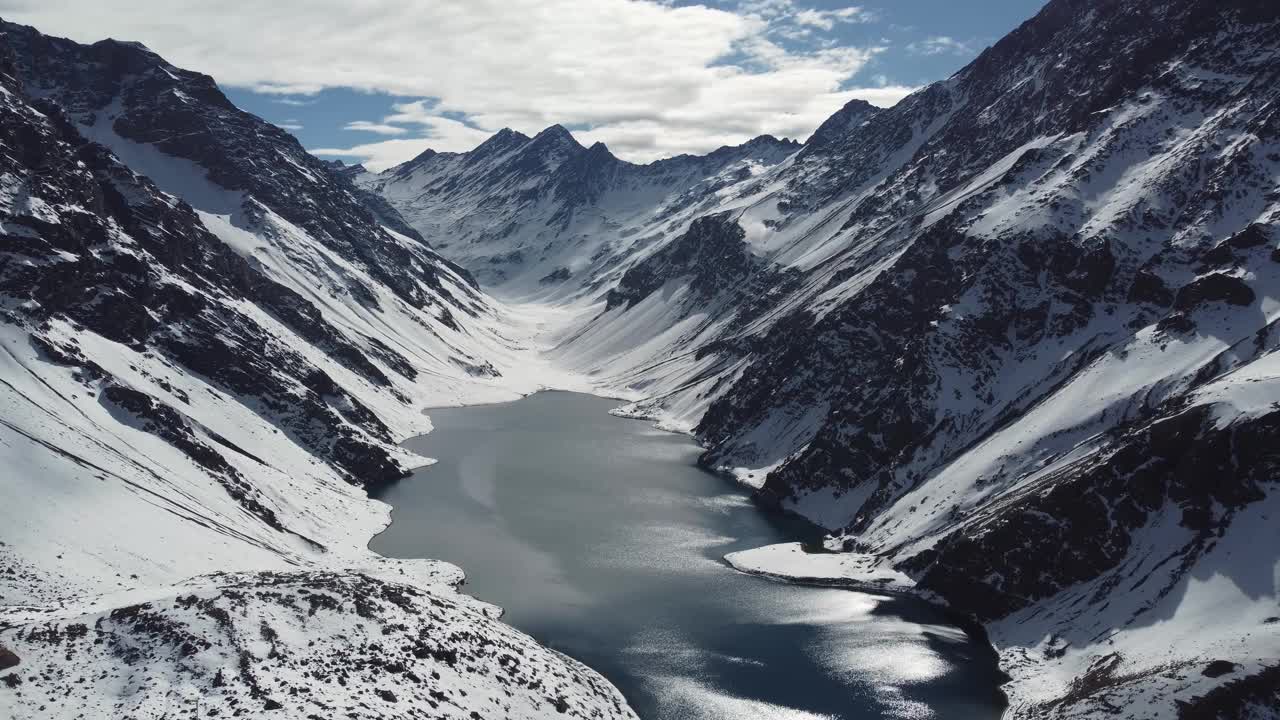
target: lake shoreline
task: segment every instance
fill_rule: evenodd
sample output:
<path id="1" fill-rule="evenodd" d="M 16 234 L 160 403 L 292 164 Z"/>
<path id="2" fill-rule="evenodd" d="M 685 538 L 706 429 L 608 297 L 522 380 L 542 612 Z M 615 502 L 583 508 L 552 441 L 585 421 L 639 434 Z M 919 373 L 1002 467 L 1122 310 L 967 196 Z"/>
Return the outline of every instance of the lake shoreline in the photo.
<path id="1" fill-rule="evenodd" d="M 938 718 L 999 717 L 1007 703 L 999 690 L 993 649 L 968 621 L 914 593 L 886 593 L 884 588 L 746 572 L 729 564 L 724 555 L 796 539 L 812 543 L 824 531 L 798 514 L 770 513 L 751 500 L 749 486 L 697 463 L 701 451 L 688 435 L 653 426 L 650 420 L 610 413 L 618 399 L 564 390 L 540 390 L 513 401 L 431 409 L 433 431 L 406 440 L 405 447 L 439 461 L 371 495 L 391 506 L 390 522 L 368 543 L 371 550 L 390 557 L 433 556 L 465 570 L 464 592 L 504 609 L 504 620 L 547 646 L 601 672 L 645 718 L 691 717 L 874 717 L 893 700 Z M 898 699 L 881 697 L 887 685 L 851 659 L 830 667 L 832 650 L 855 658 L 874 649 L 881 616 L 892 621 L 893 647 L 911 648 L 904 662 L 924 663 L 924 681 L 889 681 Z M 644 649 L 654 627 L 672 633 L 662 650 Z M 711 666 L 695 672 L 670 664 L 683 653 Z M 567 526 L 575 544 L 592 548 L 560 547 Z M 989 687 L 998 699 L 973 691 L 975 684 Z M 966 712 L 946 710 L 957 702 Z M 938 635 L 932 627 L 956 629 Z"/>

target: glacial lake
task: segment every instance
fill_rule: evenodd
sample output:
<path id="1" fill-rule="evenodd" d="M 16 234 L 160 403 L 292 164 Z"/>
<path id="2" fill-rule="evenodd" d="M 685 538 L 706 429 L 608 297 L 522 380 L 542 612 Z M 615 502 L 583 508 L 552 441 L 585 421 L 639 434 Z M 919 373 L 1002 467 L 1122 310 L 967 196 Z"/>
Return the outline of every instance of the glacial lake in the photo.
<path id="1" fill-rule="evenodd" d="M 608 415 L 619 401 L 565 392 L 542 392 L 512 403 L 431 410 L 434 432 L 408 441 L 408 448 L 439 461 L 378 494 L 394 508 L 392 525 L 370 544 L 387 557 L 435 557 L 461 565 L 468 577 L 464 591 L 505 608 L 505 621 L 601 672 L 619 688 L 644 720 L 868 718 L 996 719 L 1002 710 L 994 655 L 926 603 L 847 590 L 789 585 L 735 572 L 721 560 L 727 552 L 817 536 L 802 520 L 760 512 L 740 487 L 694 466 L 700 449 L 687 437 L 656 430 L 650 423 Z"/>

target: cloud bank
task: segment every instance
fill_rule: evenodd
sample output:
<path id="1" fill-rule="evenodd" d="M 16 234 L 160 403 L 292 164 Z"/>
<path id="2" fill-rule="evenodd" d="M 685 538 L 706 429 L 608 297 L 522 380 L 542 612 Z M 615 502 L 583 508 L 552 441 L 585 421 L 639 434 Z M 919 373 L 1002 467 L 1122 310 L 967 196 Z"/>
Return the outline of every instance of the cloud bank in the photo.
<path id="1" fill-rule="evenodd" d="M 7 17 L 85 42 L 108 36 L 139 40 L 178 65 L 210 73 L 221 83 L 278 95 L 289 105 L 326 88 L 350 88 L 424 100 L 396 106 L 392 115 L 349 123 L 354 146 L 317 150 L 366 158 L 372 168 L 403 159 L 428 146 L 443 150 L 465 150 L 499 128 L 510 127 L 531 134 L 552 123 L 565 124 L 585 141 L 604 140 L 620 157 L 641 162 L 684 152 L 703 152 L 763 134 L 802 138 L 847 101 L 858 96 L 876 104 L 891 104 L 913 89 L 894 85 L 855 87 L 854 78 L 883 47 L 833 47 L 820 36 L 837 25 L 875 20 L 857 6 L 823 11 L 801 8 L 791 0 L 746 0 L 734 6 L 678 6 L 645 0 L 361 0 L 275 0 L 269 4 L 244 0 L 132 0 L 128 3 L 97 0 L 7 0 Z"/>

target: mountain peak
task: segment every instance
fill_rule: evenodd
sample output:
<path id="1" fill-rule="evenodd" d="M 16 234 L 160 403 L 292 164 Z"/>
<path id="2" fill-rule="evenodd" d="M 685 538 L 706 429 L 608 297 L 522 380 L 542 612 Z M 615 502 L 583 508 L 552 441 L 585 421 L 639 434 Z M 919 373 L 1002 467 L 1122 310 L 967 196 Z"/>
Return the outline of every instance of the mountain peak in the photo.
<path id="1" fill-rule="evenodd" d="M 740 147 L 750 148 L 768 146 L 774 146 L 797 147 L 801 144 L 791 138 L 779 138 L 770 134 L 764 134 L 755 137 L 745 143 Z"/>
<path id="2" fill-rule="evenodd" d="M 572 133 L 562 125 L 557 123 L 551 125 L 539 132 L 535 139 L 545 137 L 568 138 L 572 139 Z"/>
<path id="3" fill-rule="evenodd" d="M 503 127 L 493 135 L 490 139 L 497 139 L 507 141 L 514 139 L 517 139 L 521 141 L 526 141 L 530 139 L 529 137 L 509 127 Z"/>
<path id="4" fill-rule="evenodd" d="M 840 112 L 857 113 L 871 113 L 875 112 L 879 109 L 867 101 L 859 98 L 852 99 L 843 106 Z"/>
<path id="5" fill-rule="evenodd" d="M 480 156 L 495 152 L 499 152 L 512 149 L 530 141 L 529 137 L 510 128 L 504 127 L 475 148 L 471 153 Z"/>
<path id="6" fill-rule="evenodd" d="M 605 143 L 601 141 L 597 141 L 588 148 L 588 152 L 594 156 L 608 156 L 612 157 L 613 155 Z"/>
<path id="7" fill-rule="evenodd" d="M 147 52 L 151 54 L 156 54 L 150 48 L 140 41 L 128 40 L 120 40 L 113 38 L 109 38 L 104 42 L 114 43 L 123 46 Z"/>
<path id="8" fill-rule="evenodd" d="M 412 164 L 416 164 L 431 159 L 440 153 L 432 148 L 427 148 L 416 156 L 409 162 Z"/>
<path id="9" fill-rule="evenodd" d="M 821 124 L 805 144 L 809 148 L 818 148 L 828 146 L 836 143 L 850 131 L 881 110 L 864 100 L 855 98 L 846 103 L 843 107 Z"/>
<path id="10" fill-rule="evenodd" d="M 573 136 L 571 132 L 562 125 L 558 124 L 554 124 L 539 132 L 533 139 L 533 143 L 537 145 L 543 145 L 566 146 L 578 149 L 582 149 L 581 145 Z"/>

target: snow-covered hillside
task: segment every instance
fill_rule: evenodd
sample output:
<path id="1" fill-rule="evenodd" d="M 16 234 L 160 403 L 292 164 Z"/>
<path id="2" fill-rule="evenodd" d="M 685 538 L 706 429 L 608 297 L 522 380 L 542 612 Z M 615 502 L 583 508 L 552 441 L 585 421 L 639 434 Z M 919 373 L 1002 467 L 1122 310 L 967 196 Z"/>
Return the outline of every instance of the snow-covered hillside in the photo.
<path id="1" fill-rule="evenodd" d="M 387 206 L 307 154 L 290 135 L 231 106 L 208 77 L 175 68 L 139 45 L 109 41 L 83 46 L 6 23 L 0 29 L 0 420 L 0 713 L 12 718 L 201 716 L 278 710 L 281 716 L 474 717 L 633 717 L 619 693 L 599 676 L 497 621 L 495 610 L 457 594 L 458 569 L 436 562 L 394 563 L 367 551 L 368 539 L 388 522 L 388 507 L 366 498 L 365 487 L 397 479 L 423 461 L 395 443 L 429 429 L 423 406 L 514 397 L 544 382 L 508 312 L 480 293 L 467 273 L 439 256 Z"/>
<path id="2" fill-rule="evenodd" d="M 441 249 L 469 268 L 496 259 L 483 279 L 518 296 L 553 300 L 582 314 L 551 355 L 561 366 L 589 374 L 603 387 L 646 395 L 627 410 L 695 433 L 708 448 L 703 462 L 758 488 L 758 499 L 802 514 L 832 529 L 834 546 L 856 551 L 986 623 L 1008 669 L 1015 717 L 1097 714 L 1119 706 L 1134 717 L 1247 716 L 1251 707 L 1276 717 L 1280 645 L 1280 527 L 1275 522 L 1280 381 L 1271 369 L 1280 292 L 1280 5 L 1253 2 L 1056 0 L 957 74 L 883 110 L 851 103 L 802 146 L 727 172 L 712 168 L 657 196 L 579 172 L 574 204 L 561 201 L 567 161 L 531 162 L 526 149 L 555 140 L 562 150 L 572 143 L 556 128 L 530 140 L 505 131 L 477 151 L 487 169 L 478 177 L 467 154 L 422 162 L 357 181 L 384 194 L 426 238 L 467 238 Z"/>
<path id="3" fill-rule="evenodd" d="M 680 156 L 640 166 L 619 160 L 600 142 L 586 149 L 558 124 L 532 138 L 504 129 L 469 153 L 439 153 L 429 150 L 410 161 L 379 174 L 351 173 L 354 182 L 384 197 L 442 253 L 472 272 L 487 290 L 505 298 L 550 298 L 561 302 L 618 277 L 628 256 L 658 239 L 651 226 L 690 204 L 710 202 L 722 188 L 759 174 L 799 148 L 798 144 L 764 135 L 738 147 L 726 147 L 705 156 Z"/>
<path id="4" fill-rule="evenodd" d="M 379 175 L 316 161 L 286 133 L 233 107 L 208 77 L 173 67 L 140 45 L 110 41 L 83 46 L 12 24 L 0 25 L 0 469 L 0 568 L 0 707 L 12 716 L 163 715 L 177 707 L 280 711 L 285 716 L 379 715 L 628 717 L 630 712 L 607 681 L 495 621 L 494 609 L 457 594 L 458 570 L 435 562 L 387 562 L 364 547 L 389 514 L 364 492 L 422 462 L 395 443 L 429 428 L 421 407 L 509 398 L 541 386 L 589 388 L 640 399 L 622 411 L 695 433 L 708 449 L 702 462 L 755 488 L 760 503 L 801 513 L 831 530 L 824 556 L 788 544 L 733 556 L 740 569 L 924 593 L 984 622 L 1009 674 L 1012 717 L 1280 717 L 1280 382 L 1276 358 L 1280 301 L 1280 5 L 1259 2 L 1056 0 L 961 71 L 884 110 L 853 101 L 801 144 L 764 137 L 734 148 L 637 167 L 554 126 L 532 138 L 504 130 L 471 153 L 428 153 Z"/>

